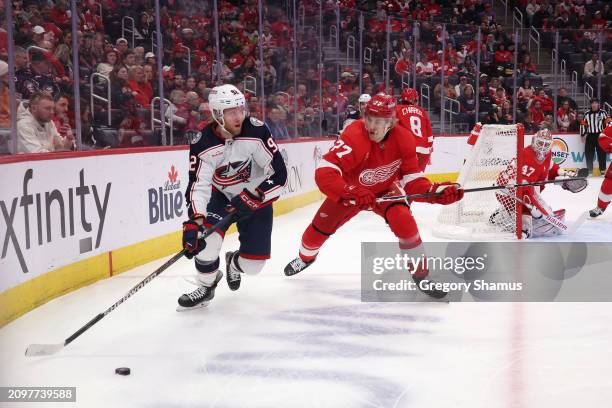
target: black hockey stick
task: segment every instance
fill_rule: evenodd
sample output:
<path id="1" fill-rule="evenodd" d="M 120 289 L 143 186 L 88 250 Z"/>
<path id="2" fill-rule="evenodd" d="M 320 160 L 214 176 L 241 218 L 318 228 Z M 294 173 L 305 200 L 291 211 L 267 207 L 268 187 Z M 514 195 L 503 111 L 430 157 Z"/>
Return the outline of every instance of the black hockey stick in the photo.
<path id="1" fill-rule="evenodd" d="M 501 185 L 464 189 L 464 193 L 494 190 L 511 189 L 521 187 L 536 186 L 554 183 L 562 183 L 568 181 L 572 181 L 585 180 L 585 177 L 579 177 L 575 178 L 568 178 L 556 180 L 549 180 L 530 183 Z M 429 193 L 408 195 L 401 195 L 376 198 L 377 203 L 383 202 L 405 200 L 412 200 L 420 198 L 427 198 L 442 195 L 442 192 L 433 192 Z"/>
<path id="2" fill-rule="evenodd" d="M 51 344 L 32 344 L 27 347 L 25 354 L 27 356 L 45 356 L 55 354 L 69 344 L 94 325 L 141 289 L 152 280 L 159 275 L 185 255 L 187 250 L 183 249 L 173 256 L 167 261 L 130 290 L 127 294 L 103 312 L 99 314 L 92 319 L 69 337 L 63 343 Z M 232 222 L 234 218 L 234 213 L 230 213 L 224 217 L 216 224 L 203 232 L 200 240 L 203 240 L 212 234 L 216 229 L 223 228 Z"/>

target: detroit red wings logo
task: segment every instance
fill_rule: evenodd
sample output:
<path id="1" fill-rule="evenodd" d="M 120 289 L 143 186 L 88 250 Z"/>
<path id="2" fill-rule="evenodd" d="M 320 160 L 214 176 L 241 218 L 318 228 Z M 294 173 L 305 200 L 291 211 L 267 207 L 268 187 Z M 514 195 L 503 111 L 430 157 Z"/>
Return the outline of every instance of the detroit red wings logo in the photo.
<path id="1" fill-rule="evenodd" d="M 359 178 L 360 183 L 365 186 L 372 186 L 376 184 L 384 182 L 394 175 L 399 168 L 401 163 L 401 159 L 399 159 L 391 163 L 372 169 L 367 169 L 361 172 Z"/>
<path id="2" fill-rule="evenodd" d="M 231 162 L 224 166 L 217 168 L 213 177 L 213 181 L 220 186 L 229 186 L 238 184 L 249 181 L 251 174 L 252 162 L 250 159 L 243 162 Z"/>

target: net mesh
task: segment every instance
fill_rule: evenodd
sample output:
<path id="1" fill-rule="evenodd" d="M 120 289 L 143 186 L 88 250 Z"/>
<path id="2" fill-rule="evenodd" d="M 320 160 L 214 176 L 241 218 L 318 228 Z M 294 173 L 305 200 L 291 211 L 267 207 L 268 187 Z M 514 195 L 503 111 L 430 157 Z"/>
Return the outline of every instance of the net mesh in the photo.
<path id="1" fill-rule="evenodd" d="M 515 199 L 516 189 L 506 189 L 467 193 L 461 201 L 442 207 L 433 231 L 435 236 L 454 239 L 512 239 L 517 237 L 517 225 L 520 229 L 520 215 L 517 211 Z M 517 125 L 484 125 L 475 144 L 459 174 L 458 181 L 465 189 L 517 183 L 517 155 L 518 145 L 522 146 L 522 133 Z"/>

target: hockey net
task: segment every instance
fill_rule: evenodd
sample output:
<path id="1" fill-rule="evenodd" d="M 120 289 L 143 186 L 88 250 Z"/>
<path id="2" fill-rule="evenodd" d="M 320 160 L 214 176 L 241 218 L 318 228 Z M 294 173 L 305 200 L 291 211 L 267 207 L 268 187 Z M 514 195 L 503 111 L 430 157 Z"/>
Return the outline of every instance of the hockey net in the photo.
<path id="1" fill-rule="evenodd" d="M 514 189 L 508 189 L 466 193 L 462 200 L 442 208 L 433 231 L 434 235 L 445 238 L 472 240 L 521 239 L 521 207 L 514 198 L 518 192 Z M 515 170 L 522 167 L 522 153 L 524 145 L 524 134 L 522 125 L 484 125 L 476 142 L 460 171 L 457 182 L 466 189 L 499 185 L 521 184 L 520 172 Z"/>

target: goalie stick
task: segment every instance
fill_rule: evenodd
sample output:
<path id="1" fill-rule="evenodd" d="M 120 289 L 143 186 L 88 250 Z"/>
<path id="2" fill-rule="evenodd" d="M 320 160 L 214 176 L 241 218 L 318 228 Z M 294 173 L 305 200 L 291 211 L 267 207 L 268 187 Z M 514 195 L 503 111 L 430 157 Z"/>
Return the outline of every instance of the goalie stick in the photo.
<path id="1" fill-rule="evenodd" d="M 555 183 L 559 184 L 568 181 L 585 180 L 585 177 L 578 177 L 576 178 L 568 178 L 557 180 L 549 180 L 530 183 L 501 185 L 464 189 L 464 193 L 495 190 L 511 189 L 521 187 L 536 186 Z M 391 201 L 412 200 L 419 198 L 426 198 L 444 194 L 441 192 L 433 192 L 431 193 L 427 193 L 407 195 L 402 195 L 383 197 L 377 198 L 376 201 L 378 203 Z"/>
<path id="2" fill-rule="evenodd" d="M 51 344 L 32 344 L 27 347 L 25 354 L 26 357 L 37 356 L 45 356 L 54 354 L 61 350 L 115 309 L 133 295 L 141 289 L 152 280 L 159 275 L 185 255 L 187 250 L 183 249 L 173 256 L 143 280 L 127 292 L 128 293 L 103 312 L 101 312 L 69 337 L 63 343 Z M 224 217 L 216 224 L 202 233 L 201 241 L 208 237 L 216 230 L 230 224 L 234 217 L 233 212 Z"/>

